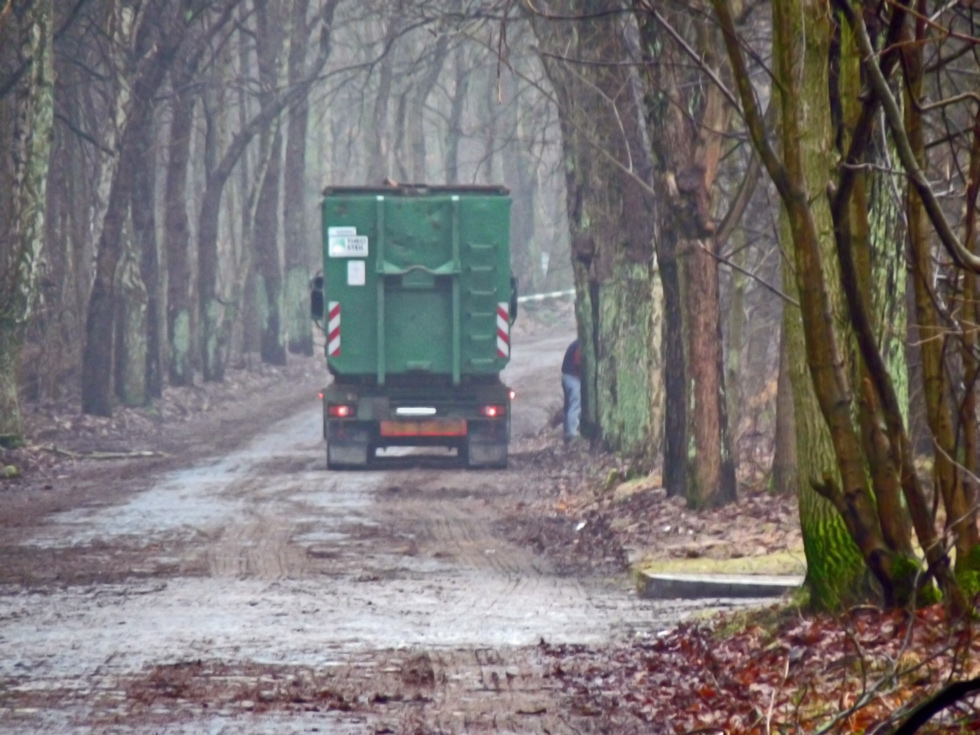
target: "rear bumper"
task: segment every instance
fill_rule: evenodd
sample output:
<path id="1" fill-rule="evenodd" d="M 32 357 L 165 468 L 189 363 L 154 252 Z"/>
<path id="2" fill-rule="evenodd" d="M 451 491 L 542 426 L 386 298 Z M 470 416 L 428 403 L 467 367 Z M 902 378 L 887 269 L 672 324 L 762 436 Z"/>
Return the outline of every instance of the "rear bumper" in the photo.
<path id="1" fill-rule="evenodd" d="M 332 385 L 323 391 L 324 438 L 334 446 L 369 446 L 373 449 L 391 446 L 440 446 L 475 449 L 479 453 L 486 447 L 503 445 L 505 453 L 510 433 L 510 389 L 498 381 L 457 390 L 434 392 L 421 390 L 402 390 L 384 394 L 376 387 Z M 503 413 L 492 417 L 485 416 L 482 410 L 487 406 L 504 407 Z M 344 406 L 346 415 L 342 417 L 330 413 L 338 406 Z"/>

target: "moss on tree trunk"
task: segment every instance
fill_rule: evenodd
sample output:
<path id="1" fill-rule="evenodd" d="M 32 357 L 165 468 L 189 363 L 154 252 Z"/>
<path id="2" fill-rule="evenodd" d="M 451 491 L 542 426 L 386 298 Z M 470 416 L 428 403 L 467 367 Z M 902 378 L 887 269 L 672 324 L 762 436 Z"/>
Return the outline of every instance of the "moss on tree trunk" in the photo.
<path id="1" fill-rule="evenodd" d="M 632 84 L 628 68 L 602 64 L 585 64 L 574 68 L 550 58 L 544 65 L 557 95 L 565 165 L 566 195 L 577 300 L 576 311 L 583 354 L 583 430 L 600 444 L 633 457 L 643 466 L 653 466 L 662 418 L 659 318 L 662 314 L 654 253 L 654 207 L 647 152 L 639 126 L 639 112 L 635 96 L 621 93 Z M 584 59 L 618 58 L 625 53 L 622 18 L 601 12 L 574 25 L 575 33 L 569 36 L 567 25 L 531 16 L 541 47 L 566 54 L 571 39 L 575 54 Z M 602 2 L 567 0 L 563 9 L 573 14 L 601 7 Z"/>
<path id="2" fill-rule="evenodd" d="M 142 406 L 148 402 L 146 379 L 148 298 L 138 267 L 132 253 L 127 253 L 120 267 L 117 289 L 117 298 L 115 364 L 115 393 L 124 406 Z"/>

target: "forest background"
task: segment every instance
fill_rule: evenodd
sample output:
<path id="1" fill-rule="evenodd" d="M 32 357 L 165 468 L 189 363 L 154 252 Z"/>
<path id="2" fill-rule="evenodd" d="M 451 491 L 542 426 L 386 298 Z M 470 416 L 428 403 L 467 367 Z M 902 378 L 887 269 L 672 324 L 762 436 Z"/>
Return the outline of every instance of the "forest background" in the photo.
<path id="1" fill-rule="evenodd" d="M 507 185 L 513 195 L 513 266 L 525 294 L 573 287 L 585 369 L 585 428 L 593 444 L 627 457 L 634 472 L 662 471 L 665 489 L 698 509 L 732 501 L 746 455 L 771 457 L 771 491 L 799 493 L 810 607 L 833 610 L 870 600 L 895 609 L 941 600 L 954 617 L 971 612 L 980 583 L 977 489 L 980 435 L 977 430 L 977 301 L 976 202 L 980 179 L 977 12 L 971 2 L 786 2 L 538 0 L 3 0 L 0 17 L 0 439 L 22 441 L 21 402 L 78 397 L 81 412 L 105 416 L 116 406 L 151 404 L 165 386 L 223 380 L 225 368 L 256 356 L 273 365 L 313 350 L 307 287 L 321 256 L 316 202 L 323 186 L 409 182 Z"/>

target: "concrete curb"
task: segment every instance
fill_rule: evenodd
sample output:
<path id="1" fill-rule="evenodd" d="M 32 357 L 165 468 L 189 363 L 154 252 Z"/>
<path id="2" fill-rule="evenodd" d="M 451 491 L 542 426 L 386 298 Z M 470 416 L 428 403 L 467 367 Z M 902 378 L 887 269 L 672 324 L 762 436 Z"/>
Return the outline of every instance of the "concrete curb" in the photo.
<path id="1" fill-rule="evenodd" d="M 706 574 L 675 574 L 638 572 L 637 577 L 637 588 L 640 598 L 648 599 L 750 598 L 769 598 L 780 597 L 800 587 L 803 581 L 801 576 Z"/>

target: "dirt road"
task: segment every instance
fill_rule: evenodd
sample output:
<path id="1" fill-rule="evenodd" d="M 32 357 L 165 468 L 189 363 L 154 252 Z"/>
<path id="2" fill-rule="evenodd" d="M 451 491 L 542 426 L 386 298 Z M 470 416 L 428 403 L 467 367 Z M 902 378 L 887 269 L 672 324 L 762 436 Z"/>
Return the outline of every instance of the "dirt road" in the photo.
<path id="1" fill-rule="evenodd" d="M 514 510 L 529 506 L 539 489 L 531 471 L 536 457 L 521 447 L 545 425 L 561 397 L 556 372 L 569 337 L 565 333 L 517 346 L 505 379 L 516 389 L 511 467 L 506 471 L 466 472 L 439 458 L 393 457 L 375 472 L 326 473 L 315 376 L 283 394 L 240 407 L 239 412 L 174 441 L 168 461 L 80 467 L 76 491 L 53 500 L 22 498 L 6 506 L 24 512 L 0 529 L 0 731 L 7 733 L 352 733 L 589 732 L 589 713 L 567 712 L 551 682 L 550 662 L 538 654 L 539 641 L 601 645 L 622 636 L 655 635 L 698 608 L 694 603 L 656 604 L 635 599 L 626 579 L 561 571 L 521 540 L 536 518 L 515 520 Z M 39 502 L 45 513 L 25 512 Z"/>

